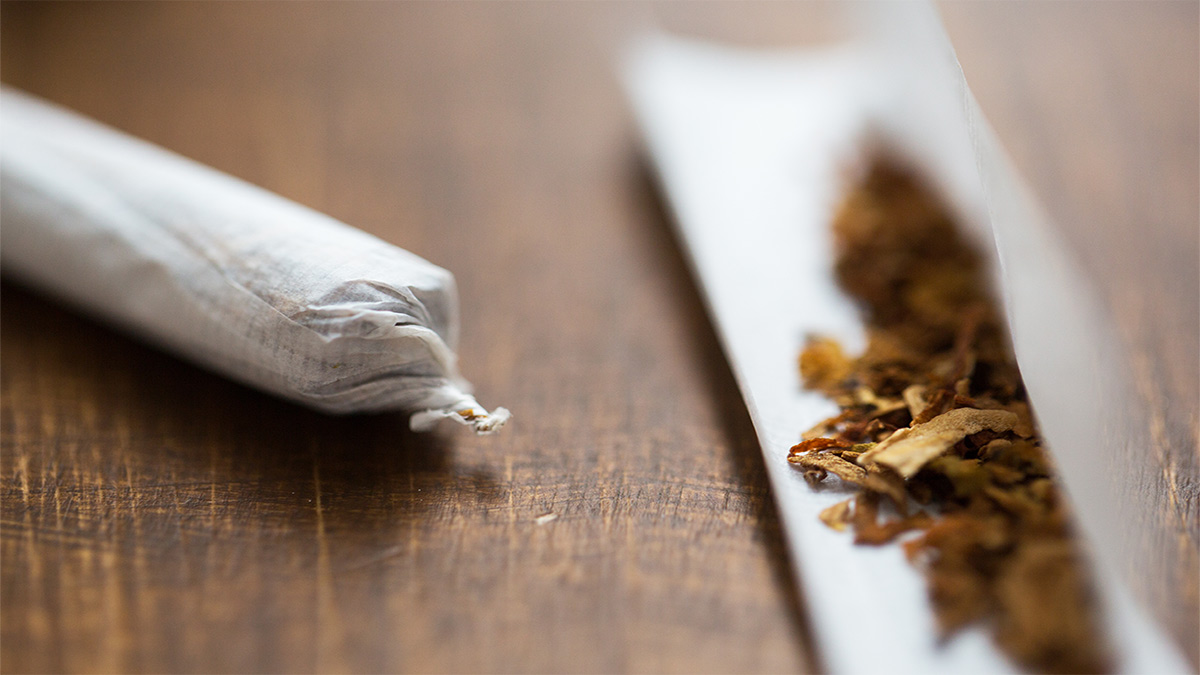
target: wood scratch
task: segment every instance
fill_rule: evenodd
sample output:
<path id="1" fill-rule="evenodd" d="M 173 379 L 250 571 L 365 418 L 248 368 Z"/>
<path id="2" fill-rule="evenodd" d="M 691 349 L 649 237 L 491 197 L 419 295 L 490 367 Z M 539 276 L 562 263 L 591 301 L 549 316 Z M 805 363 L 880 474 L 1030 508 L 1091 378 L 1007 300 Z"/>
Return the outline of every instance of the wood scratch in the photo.
<path id="1" fill-rule="evenodd" d="M 339 646 L 341 625 L 335 603 L 333 578 L 331 573 L 330 554 L 325 524 L 323 497 L 316 445 L 314 441 L 312 448 L 314 499 L 317 552 L 317 557 L 315 574 L 316 610 L 315 670 L 322 671 L 335 670 L 327 660 L 331 651 Z"/>
<path id="2" fill-rule="evenodd" d="M 315 504 L 317 535 L 319 548 L 323 551 L 326 550 L 324 519 L 322 500 L 322 495 L 320 479 L 319 465 L 314 456 L 313 467 L 313 475 L 315 498 Z"/>
<path id="3" fill-rule="evenodd" d="M 30 620 L 31 633 L 35 642 L 46 643 L 51 639 L 52 613 L 47 605 L 44 591 L 42 553 L 34 533 L 33 514 L 29 502 L 27 477 L 23 475 L 22 481 L 25 492 L 26 509 L 23 520 L 25 539 L 24 544 L 27 555 L 28 587 L 34 589 Z M 28 456 L 22 453 L 20 460 L 23 473 L 27 472 Z"/>
<path id="4" fill-rule="evenodd" d="M 56 458 L 53 468 L 53 486 L 52 486 L 54 506 L 56 529 L 60 534 L 64 531 L 61 482 L 59 478 L 62 474 Z M 47 485 L 49 476 L 44 475 L 42 484 L 43 494 L 49 486 Z"/>
<path id="5" fill-rule="evenodd" d="M 342 571 L 353 571 L 360 570 L 402 555 L 405 551 L 404 547 L 397 545 L 388 548 L 374 555 L 342 568 Z"/>
<path id="6" fill-rule="evenodd" d="M 209 446 L 210 499 L 209 510 L 209 528 L 210 532 L 215 532 L 217 520 L 217 472 L 216 468 L 217 460 L 217 442 L 210 439 Z"/>
<path id="7" fill-rule="evenodd" d="M 149 593 L 145 592 L 149 584 L 150 569 L 139 501 L 141 494 L 133 476 L 132 448 L 134 444 L 132 428 L 122 423 L 119 432 L 119 441 L 118 445 L 125 476 L 125 485 L 127 492 L 127 507 L 132 529 L 132 557 L 133 577 L 131 585 L 133 589 L 133 600 L 126 600 L 126 606 L 129 611 L 124 619 L 127 626 L 138 626 L 148 617 L 154 617 L 154 608 L 152 599 Z M 134 649 L 142 649 L 141 640 L 144 633 L 134 630 L 129 630 L 135 637 Z"/>
<path id="8" fill-rule="evenodd" d="M 131 631 L 124 629 L 126 613 L 122 587 L 122 572 L 118 553 L 112 550 L 102 550 L 100 554 L 103 571 L 103 608 L 107 639 L 102 641 L 103 646 L 98 655 L 99 659 L 93 665 L 98 671 L 113 672 L 129 669 L 122 666 L 121 656 L 131 652 Z M 70 588 L 69 576 L 60 569 L 60 589 Z M 69 600 L 60 599 L 60 607 L 69 612 L 72 604 Z M 75 598 L 79 598 L 77 594 L 69 594 Z"/>
<path id="9" fill-rule="evenodd" d="M 1145 353 L 1138 352 L 1133 356 L 1136 386 L 1142 398 L 1147 404 L 1150 420 L 1150 443 L 1166 484 L 1168 503 L 1180 532 L 1190 539 L 1194 537 L 1193 533 L 1189 532 L 1178 492 L 1177 477 L 1174 461 L 1169 451 L 1170 441 L 1168 437 L 1164 412 L 1164 401 L 1156 388 L 1152 365 Z"/>
<path id="10" fill-rule="evenodd" d="M 515 506 L 515 490 L 513 486 L 513 464 L 511 456 L 505 456 L 505 484 L 507 491 L 507 508 L 509 523 L 511 525 L 515 524 L 517 517 Z"/>
<path id="11" fill-rule="evenodd" d="M 30 501 L 30 491 L 28 473 L 29 455 L 21 451 L 17 461 L 24 504 L 27 516 L 31 506 Z"/>

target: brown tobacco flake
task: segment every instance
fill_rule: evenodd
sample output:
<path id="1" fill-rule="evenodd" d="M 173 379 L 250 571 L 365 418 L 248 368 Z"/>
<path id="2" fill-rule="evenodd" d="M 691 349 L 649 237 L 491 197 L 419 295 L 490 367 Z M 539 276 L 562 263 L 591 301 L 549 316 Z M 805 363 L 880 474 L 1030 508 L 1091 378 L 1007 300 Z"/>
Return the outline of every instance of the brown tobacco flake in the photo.
<path id="1" fill-rule="evenodd" d="M 925 529 L 932 525 L 933 521 L 926 513 L 920 513 L 879 523 L 879 495 L 871 492 L 864 492 L 852 499 L 841 503 L 848 505 L 852 500 L 854 505 L 853 511 L 848 520 L 855 528 L 855 544 L 882 545 L 891 542 L 901 534 L 917 529 Z"/>
<path id="2" fill-rule="evenodd" d="M 864 491 L 854 498 L 854 509 L 851 521 L 856 531 L 862 531 L 876 526 L 877 522 L 879 506 L 879 494 Z"/>
<path id="3" fill-rule="evenodd" d="M 805 472 L 806 479 L 812 474 L 815 479 L 810 479 L 810 483 L 820 482 L 824 478 L 826 473 L 832 473 L 847 482 L 857 485 L 862 485 L 867 477 L 867 471 L 859 466 L 830 453 L 809 453 L 789 456 L 789 462 L 809 470 Z"/>
<path id="4" fill-rule="evenodd" d="M 893 542 L 898 536 L 912 530 L 925 529 L 932 525 L 933 520 L 927 513 L 921 512 L 910 516 L 866 527 L 856 530 L 855 544 L 881 545 Z"/>
<path id="5" fill-rule="evenodd" d="M 814 486 L 832 473 L 857 489 L 857 495 L 821 511 L 820 520 L 835 530 L 852 530 L 857 544 L 885 545 L 910 532 L 902 546 L 909 560 L 924 572 L 931 604 L 944 637 L 977 622 L 988 627 L 997 645 L 1024 669 L 1051 672 L 1100 672 L 1112 667 L 1099 628 L 1089 572 L 1072 532 L 1071 519 L 1053 475 L 1053 465 L 1040 442 L 1003 323 L 991 299 L 978 255 L 959 236 L 948 210 L 910 173 L 882 160 L 851 190 L 834 220 L 835 272 L 840 285 L 860 303 L 867 325 L 867 347 L 854 358 L 830 338 L 811 338 L 798 361 L 805 385 L 829 396 L 843 411 L 805 432 L 788 457 Z M 898 515 L 880 516 L 883 498 L 892 502 Z M 930 508 L 909 515 L 910 500 Z"/>
<path id="6" fill-rule="evenodd" d="M 913 384 L 903 390 L 902 397 L 909 411 L 911 417 L 916 418 L 929 406 L 929 402 L 926 398 L 926 387 L 919 384 Z"/>
<path id="7" fill-rule="evenodd" d="M 999 600 L 1004 607 L 996 632 L 996 642 L 1023 662 L 1043 664 L 1046 670 L 1052 672 L 1083 673 L 1099 672 L 1107 667 L 1100 655 L 1087 650 L 1065 651 L 1060 647 L 1065 644 L 1084 644 L 1094 636 L 1097 630 L 1094 613 L 1080 613 L 1069 611 L 1073 607 L 1092 605 L 1090 583 L 1080 574 L 1081 562 L 1076 547 L 1061 539 L 1047 538 L 1028 542 L 1019 548 L 997 582 Z"/>
<path id="8" fill-rule="evenodd" d="M 867 475 L 862 484 L 863 488 L 889 497 L 898 510 L 902 513 L 907 513 L 907 507 L 908 503 L 904 479 L 893 471 L 881 465 L 874 464 L 867 467 Z"/>
<path id="9" fill-rule="evenodd" d="M 789 457 L 805 453 L 823 450 L 830 448 L 847 448 L 853 445 L 848 442 L 840 440 L 828 438 L 814 438 L 802 442 L 792 447 L 789 453 Z"/>
<path id="10" fill-rule="evenodd" d="M 959 408 L 942 414 L 925 423 L 899 430 L 858 458 L 859 465 L 865 465 L 874 462 L 891 468 L 905 478 L 910 478 L 931 460 L 943 454 L 968 436 L 987 429 L 992 431 L 1001 432 L 1012 430 L 1017 421 L 1017 416 L 1010 412 L 998 410 L 980 410 L 972 408 Z"/>
<path id="11" fill-rule="evenodd" d="M 837 503 L 821 511 L 819 517 L 827 526 L 838 531 L 844 531 L 850 520 L 852 499 L 848 499 Z"/>
<path id="12" fill-rule="evenodd" d="M 949 410 L 954 401 L 955 395 L 947 389 L 939 389 L 926 404 L 926 406 L 918 413 L 913 416 L 913 424 L 921 424 L 927 422 Z"/>
<path id="13" fill-rule="evenodd" d="M 830 339 L 819 337 L 812 337 L 809 341 L 799 360 L 800 371 L 806 382 L 813 383 L 814 388 L 824 389 L 837 387 L 850 374 L 852 362 L 845 355 L 839 343 Z"/>

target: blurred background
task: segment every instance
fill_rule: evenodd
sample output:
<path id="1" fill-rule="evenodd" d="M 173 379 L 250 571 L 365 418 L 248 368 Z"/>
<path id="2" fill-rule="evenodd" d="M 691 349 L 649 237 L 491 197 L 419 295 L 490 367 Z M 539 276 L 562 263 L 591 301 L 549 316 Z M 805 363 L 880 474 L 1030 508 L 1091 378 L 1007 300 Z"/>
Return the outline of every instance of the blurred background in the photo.
<path id="1" fill-rule="evenodd" d="M 0 79 L 358 226 L 456 272 L 463 306 L 462 366 L 483 399 L 510 407 L 518 417 L 502 436 L 482 441 L 449 431 L 414 437 L 400 415 L 334 420 L 258 394 L 168 357 L 6 280 L 0 310 L 0 489 L 4 499 L 0 556 L 0 658 L 6 671 L 777 671 L 817 669 L 750 423 L 639 153 L 638 138 L 614 73 L 622 44 L 647 26 L 749 46 L 813 45 L 842 36 L 841 6 L 833 3 L 4 3 L 0 4 Z M 1162 508 L 1145 524 L 1152 551 L 1135 590 L 1197 664 L 1200 507 L 1200 3 L 1150 2 L 976 2 L 939 5 L 969 82 L 1004 143 L 1094 281 L 1134 357 L 1135 399 L 1147 405 L 1145 464 L 1161 486 Z"/>

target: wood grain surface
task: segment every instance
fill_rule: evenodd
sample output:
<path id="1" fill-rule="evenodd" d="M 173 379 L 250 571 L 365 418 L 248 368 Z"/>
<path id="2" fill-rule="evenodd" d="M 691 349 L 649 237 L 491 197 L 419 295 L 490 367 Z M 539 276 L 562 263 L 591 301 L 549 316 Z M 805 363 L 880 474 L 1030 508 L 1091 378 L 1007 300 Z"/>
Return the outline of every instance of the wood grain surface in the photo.
<path id="1" fill-rule="evenodd" d="M 399 415 L 332 419 L 253 392 L 148 347 L 7 280 L 0 309 L 0 667 L 5 672 L 549 671 L 772 672 L 818 670 L 749 419 L 637 151 L 636 136 L 613 72 L 620 43 L 651 17 L 672 28 L 747 44 L 790 44 L 826 38 L 832 6 L 801 4 L 217 4 L 187 3 L 25 4 L 0 4 L 0 79 L 253 182 L 399 244 L 457 273 L 463 306 L 462 365 L 483 403 L 508 405 L 518 417 L 500 436 L 478 439 L 451 428 L 414 436 Z M 1198 500 L 1200 490 L 1198 313 L 1197 3 L 1172 3 L 948 6 L 946 20 L 983 107 L 1094 276 L 1135 355 L 1149 409 L 1147 460 L 1164 482 L 1151 579 L 1139 590 L 1196 663 Z"/>

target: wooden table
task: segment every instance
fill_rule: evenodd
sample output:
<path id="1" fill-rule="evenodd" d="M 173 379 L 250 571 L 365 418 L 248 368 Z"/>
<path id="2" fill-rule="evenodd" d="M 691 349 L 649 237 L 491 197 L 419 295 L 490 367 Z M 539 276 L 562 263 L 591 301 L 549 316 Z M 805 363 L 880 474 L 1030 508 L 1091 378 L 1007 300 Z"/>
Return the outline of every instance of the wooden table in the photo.
<path id="1" fill-rule="evenodd" d="M 0 543 L 0 657 L 4 671 L 791 671 L 819 669 L 746 412 L 637 151 L 636 134 L 612 71 L 618 46 L 649 16 L 672 28 L 752 44 L 792 44 L 826 37 L 832 6 L 796 4 L 151 4 L 27 5 L 2 4 L 2 79 L 256 183 L 404 246 L 457 273 L 463 305 L 462 365 L 485 404 L 506 404 L 518 417 L 501 436 L 479 439 L 450 428 L 425 437 L 408 433 L 401 415 L 330 419 L 246 389 L 145 346 L 8 281 L 3 287 L 0 375 L 3 519 Z M 1152 406 L 1146 453 L 1167 486 L 1153 530 L 1161 543 L 1141 593 L 1197 662 L 1198 338 L 1198 4 L 1160 4 L 950 5 L 946 20 L 983 107 L 1090 270 L 1136 355 L 1140 396 Z"/>

